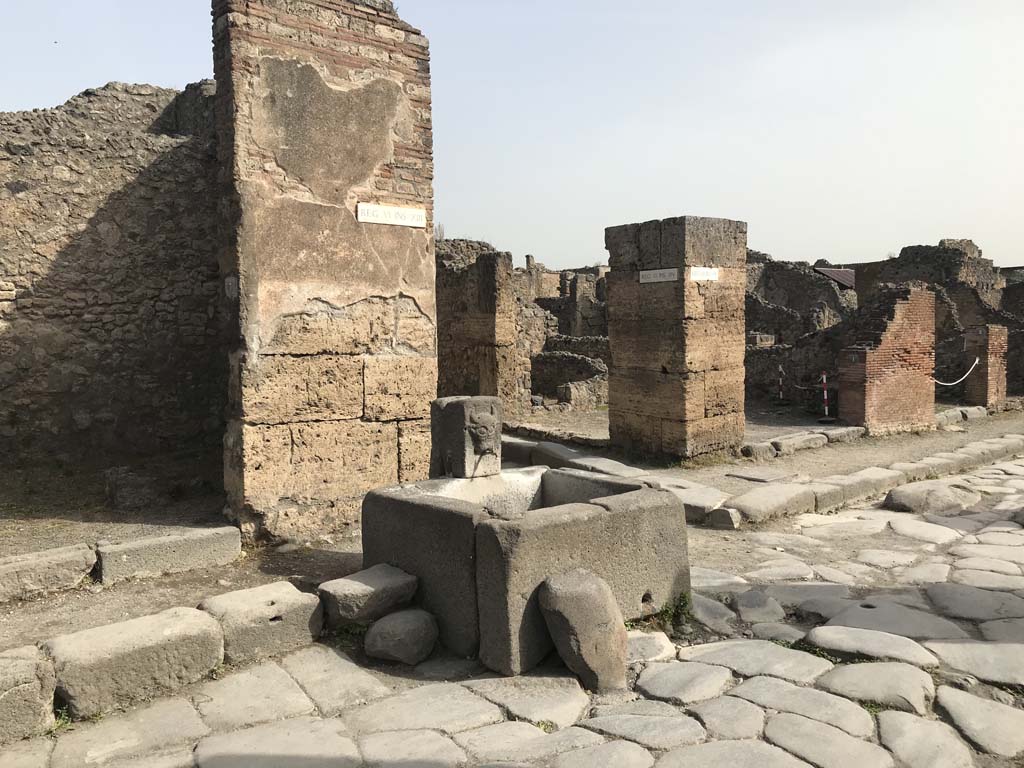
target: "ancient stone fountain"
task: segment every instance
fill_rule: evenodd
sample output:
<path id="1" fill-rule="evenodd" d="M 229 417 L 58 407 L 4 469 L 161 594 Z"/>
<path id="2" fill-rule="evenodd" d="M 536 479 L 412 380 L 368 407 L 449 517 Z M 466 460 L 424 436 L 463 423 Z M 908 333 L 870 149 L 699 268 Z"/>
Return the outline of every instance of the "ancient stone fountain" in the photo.
<path id="1" fill-rule="evenodd" d="M 535 467 L 501 470 L 501 402 L 494 397 L 452 397 L 435 401 L 432 408 L 432 480 L 376 490 L 364 497 L 362 521 L 365 568 L 385 562 L 419 578 L 418 602 L 437 618 L 441 641 L 456 654 L 479 657 L 487 667 L 502 674 L 517 675 L 534 668 L 554 647 L 538 603 L 538 590 L 547 577 L 583 567 L 608 582 L 625 619 L 641 618 L 676 602 L 690 587 L 685 510 L 675 496 L 651 483 L 578 470 Z"/>

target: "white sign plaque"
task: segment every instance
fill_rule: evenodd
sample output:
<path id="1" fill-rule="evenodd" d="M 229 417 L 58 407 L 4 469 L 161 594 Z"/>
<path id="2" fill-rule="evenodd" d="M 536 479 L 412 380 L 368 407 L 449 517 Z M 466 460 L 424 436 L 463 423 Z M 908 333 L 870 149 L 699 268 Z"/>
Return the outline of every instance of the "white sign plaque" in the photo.
<path id="1" fill-rule="evenodd" d="M 427 224 L 426 210 L 422 208 L 391 206 L 366 203 L 359 203 L 357 209 L 357 221 L 361 223 L 369 223 L 419 228 L 425 228 Z"/>
<path id="2" fill-rule="evenodd" d="M 676 267 L 671 269 L 645 270 L 640 271 L 639 276 L 639 280 L 640 284 L 653 283 L 671 282 L 679 279 L 679 271 Z"/>
<path id="3" fill-rule="evenodd" d="M 717 282 L 719 279 L 719 269 L 706 267 L 690 267 L 690 279 L 695 282 L 703 281 L 712 282 Z"/>

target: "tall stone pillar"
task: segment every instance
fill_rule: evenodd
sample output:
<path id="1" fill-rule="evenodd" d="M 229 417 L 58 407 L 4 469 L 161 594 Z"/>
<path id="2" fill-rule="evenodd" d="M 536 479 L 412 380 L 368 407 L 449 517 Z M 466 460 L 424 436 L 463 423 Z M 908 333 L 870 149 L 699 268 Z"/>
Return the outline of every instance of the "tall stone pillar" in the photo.
<path id="1" fill-rule="evenodd" d="M 880 290 L 861 314 L 857 338 L 839 354 L 839 417 L 851 425 L 866 427 L 868 434 L 877 435 L 935 429 L 935 385 L 933 380 L 935 361 L 935 293 L 920 284 L 907 284 Z"/>
<path id="2" fill-rule="evenodd" d="M 226 294 L 237 301 L 224 468 L 230 511 L 247 533 L 291 537 L 340 528 L 357 521 L 362 495 L 374 487 L 428 477 L 431 402 L 436 395 L 435 308 L 432 220 L 432 143 L 428 40 L 398 17 L 389 0 L 317 0 L 311 3 L 276 0 L 213 0 L 218 130 L 225 195 L 224 215 L 230 240 L 221 260 Z"/>
<path id="3" fill-rule="evenodd" d="M 745 302 L 747 224 L 739 221 L 694 217 L 682 217 L 606 229 L 610 271 L 607 276 L 609 338 L 611 347 L 609 387 L 610 436 L 612 444 L 632 452 L 690 457 L 740 446 L 745 430 L 744 406 Z"/>
<path id="4" fill-rule="evenodd" d="M 965 386 L 965 400 L 968 404 L 996 408 L 1002 406 L 1007 397 L 1007 368 L 1008 330 L 1005 326 L 993 325 L 985 325 L 969 328 L 965 335 L 965 359 L 973 363 L 974 357 L 980 360 L 977 367 L 967 379 Z"/>

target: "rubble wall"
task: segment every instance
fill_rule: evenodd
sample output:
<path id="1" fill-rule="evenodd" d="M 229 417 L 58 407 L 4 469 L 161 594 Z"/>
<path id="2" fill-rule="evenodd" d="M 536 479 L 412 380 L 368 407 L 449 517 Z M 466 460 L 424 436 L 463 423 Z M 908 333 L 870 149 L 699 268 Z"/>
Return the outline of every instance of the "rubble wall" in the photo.
<path id="1" fill-rule="evenodd" d="M 1002 407 L 1007 395 L 1007 373 L 1006 360 L 1008 344 L 1008 334 L 1006 326 L 986 325 L 968 329 L 965 340 L 965 348 L 968 358 L 975 357 L 981 362 L 965 383 L 965 401 L 972 405 L 980 405 L 990 408 Z"/>
<path id="2" fill-rule="evenodd" d="M 249 535 L 293 536 L 339 529 L 357 520 L 363 494 L 370 488 L 427 477 L 429 465 L 429 404 L 436 394 L 435 300 L 432 219 L 432 134 L 428 40 L 399 18 L 387 0 L 214 0 L 214 66 L 218 85 L 217 120 L 225 182 L 223 214 L 230 241 L 221 258 L 227 285 L 236 301 L 228 431 L 225 443 L 225 481 L 232 513 Z M 357 210 L 368 203 L 406 208 L 409 226 L 361 220 Z"/>
<path id="3" fill-rule="evenodd" d="M 83 92 L 58 108 L 0 114 L 0 393 L 0 458 L 23 462 L 41 456 L 76 462 L 118 464 L 144 455 L 186 454 L 193 469 L 218 481 L 227 373 L 218 273 L 217 155 L 213 129 L 212 82 L 190 86 L 184 93 L 141 85 L 112 84 Z"/>

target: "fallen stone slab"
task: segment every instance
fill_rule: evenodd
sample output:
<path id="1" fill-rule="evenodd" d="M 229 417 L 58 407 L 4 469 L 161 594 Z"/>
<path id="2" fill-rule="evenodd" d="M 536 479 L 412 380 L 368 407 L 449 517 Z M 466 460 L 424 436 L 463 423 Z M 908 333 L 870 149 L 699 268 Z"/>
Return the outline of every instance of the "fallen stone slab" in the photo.
<path id="1" fill-rule="evenodd" d="M 15 600 L 24 600 L 51 592 L 75 588 L 88 578 L 96 562 L 96 555 L 92 547 L 83 544 L 11 556 L 0 559 L 0 603 Z"/>
<path id="2" fill-rule="evenodd" d="M 459 768 L 468 762 L 468 755 L 448 737 L 428 730 L 389 732 L 369 735 L 359 740 L 359 747 L 368 768 L 385 768 L 389 766 L 422 766 L 432 768 Z"/>
<path id="3" fill-rule="evenodd" d="M 196 768 L 282 768 L 286 766 L 330 766 L 334 768 L 361 768 L 363 763 L 356 744 L 341 721 L 304 717 L 260 726 L 246 730 L 207 737 L 198 744 L 194 755 Z"/>
<path id="4" fill-rule="evenodd" d="M 626 689 L 627 636 L 623 617 L 611 588 L 603 579 L 584 569 L 577 569 L 568 573 L 548 577 L 540 587 L 539 604 L 556 649 L 568 668 L 578 675 L 587 689 L 599 692 Z"/>
<path id="5" fill-rule="evenodd" d="M 755 640 L 727 640 L 699 646 L 691 646 L 680 649 L 679 656 L 681 660 L 699 661 L 703 663 L 726 667 L 743 676 L 767 675 L 801 683 L 810 683 L 832 668 L 832 664 L 824 659 L 810 654 L 785 648 L 769 641 Z"/>
<path id="6" fill-rule="evenodd" d="M 968 747 L 963 743 L 951 727 L 943 723 L 925 719 L 908 713 L 893 711 L 883 711 L 878 716 L 880 741 L 906 768 L 974 768 L 975 762 Z"/>
<path id="7" fill-rule="evenodd" d="M 414 666 L 425 660 L 431 653 L 436 645 L 439 633 L 437 622 L 431 614 L 419 608 L 410 608 L 390 614 L 376 621 L 369 629 L 364 638 L 364 651 L 372 658 L 398 662 Z"/>
<path id="8" fill-rule="evenodd" d="M 866 428 L 853 426 L 851 427 L 840 427 L 821 431 L 827 438 L 829 443 L 841 443 L 852 442 L 863 437 L 866 433 Z"/>
<path id="9" fill-rule="evenodd" d="M 333 630 L 350 624 L 372 622 L 408 603 L 417 590 L 417 578 L 395 567 L 385 564 L 379 564 L 340 579 L 326 582 L 320 585 L 319 592 L 324 605 L 326 625 Z"/>
<path id="10" fill-rule="evenodd" d="M 539 726 L 547 724 L 557 729 L 566 728 L 575 724 L 586 714 L 590 706 L 590 698 L 573 676 L 549 675 L 531 675 L 514 678 L 490 678 L 464 682 L 465 686 L 478 695 L 502 708 L 514 719 L 529 722 Z"/>
<path id="11" fill-rule="evenodd" d="M 989 621 L 1010 618 L 1024 618 L 1024 599 L 1011 595 L 961 584 L 951 584 L 930 584 L 926 589 L 929 598 L 940 612 L 949 617 L 967 619 L 978 621 Z"/>
<path id="12" fill-rule="evenodd" d="M 705 523 L 712 512 L 720 508 L 722 504 L 731 498 L 731 494 L 726 493 L 714 488 L 705 486 L 688 489 L 675 488 L 668 486 L 663 486 L 665 490 L 674 494 L 683 504 L 687 523 L 693 525 Z"/>
<path id="13" fill-rule="evenodd" d="M 158 702 L 132 712 L 108 717 L 94 724 L 80 726 L 60 734 L 52 756 L 51 768 L 80 768 L 84 766 L 107 765 L 131 758 L 141 757 L 172 748 L 186 745 L 190 747 L 210 732 L 188 700 L 177 698 Z"/>
<path id="14" fill-rule="evenodd" d="M 939 686 L 937 698 L 937 703 L 949 716 L 953 723 L 963 736 L 981 750 L 988 753 L 1013 758 L 1024 752 L 1024 711 L 988 699 L 984 699 L 950 686 Z"/>
<path id="15" fill-rule="evenodd" d="M 58 694 L 74 718 L 82 719 L 105 713 L 116 708 L 169 693 L 203 678 L 223 662 L 223 635 L 219 622 L 204 612 L 187 608 L 174 608 L 157 614 L 60 636 L 47 641 L 42 645 L 54 663 Z"/>
<path id="16" fill-rule="evenodd" d="M 672 660 L 676 658 L 677 648 L 664 632 L 649 632 L 641 630 L 628 630 L 627 635 L 627 662 L 630 664 Z"/>
<path id="17" fill-rule="evenodd" d="M 826 626 L 843 626 L 880 631 L 913 639 L 960 639 L 968 637 L 967 633 L 953 622 L 939 616 L 892 602 L 865 599 L 829 620 Z"/>
<path id="18" fill-rule="evenodd" d="M 615 766 L 615 768 L 649 768 L 654 765 L 654 759 L 649 752 L 638 745 L 627 741 L 615 741 L 581 749 L 558 756 L 553 764 L 553 768 L 594 768 L 594 766 Z"/>
<path id="19" fill-rule="evenodd" d="M 889 633 L 843 626 L 823 626 L 812 629 L 805 637 L 806 642 L 822 649 L 843 654 L 886 660 L 902 661 L 917 666 L 927 668 L 938 666 L 938 660 L 922 646 L 911 639 Z"/>
<path id="20" fill-rule="evenodd" d="M 150 537 L 122 543 L 100 543 L 97 547 L 100 578 L 103 584 L 108 585 L 131 579 L 157 576 L 225 565 L 234 562 L 241 554 L 240 532 L 236 527 L 229 526 L 217 528 L 202 528 L 184 529 L 169 535 Z"/>
<path id="21" fill-rule="evenodd" d="M 939 658 L 942 662 L 955 669 L 965 672 L 987 682 L 1020 685 L 1024 684 L 1024 643 L 1000 642 L 992 642 L 964 639 L 960 640 L 937 640 L 926 642 L 925 647 Z"/>
<path id="22" fill-rule="evenodd" d="M 380 699 L 391 694 L 390 689 L 340 651 L 323 645 L 312 645 L 282 658 L 280 664 L 314 702 L 320 712 L 327 716 L 332 716 L 344 709 Z"/>
<path id="23" fill-rule="evenodd" d="M 549 759 L 566 752 L 602 744 L 605 739 L 590 731 L 575 726 L 550 734 L 531 724 L 522 722 L 505 722 L 456 734 L 453 739 L 471 756 L 482 762 L 528 762 Z"/>
<path id="24" fill-rule="evenodd" d="M 942 480 L 926 480 L 906 484 L 890 491 L 885 500 L 884 506 L 889 509 L 912 512 L 920 514 L 954 514 L 974 505 L 981 501 L 981 495 L 965 486 Z"/>
<path id="25" fill-rule="evenodd" d="M 808 764 L 783 750 L 758 740 L 737 740 L 712 742 L 673 750 L 665 754 L 657 763 L 657 768 L 738 768 L 747 766 L 761 768 L 808 768 Z"/>
<path id="26" fill-rule="evenodd" d="M 848 699 L 812 688 L 806 688 L 769 677 L 754 677 L 731 690 L 728 695 L 738 697 L 768 709 L 801 715 L 836 727 L 857 738 L 870 738 L 874 733 L 874 722 L 870 714 Z"/>
<path id="27" fill-rule="evenodd" d="M 958 408 L 951 408 L 936 413 L 936 424 L 939 426 L 945 426 L 958 423 L 964 421 L 964 415 L 962 409 Z"/>
<path id="28" fill-rule="evenodd" d="M 55 683 L 53 666 L 47 658 L 33 645 L 0 652 L 0 745 L 39 735 L 47 731 L 54 723 L 54 697 Z"/>
<path id="29" fill-rule="evenodd" d="M 729 670 L 723 667 L 695 662 L 686 663 L 673 661 L 651 663 L 642 672 L 637 682 L 637 687 L 646 695 L 651 698 L 680 705 L 686 705 L 718 697 L 733 683 L 733 677 Z"/>
<path id="30" fill-rule="evenodd" d="M 964 420 L 974 420 L 988 417 L 988 410 L 983 406 L 973 406 L 971 407 L 964 407 L 959 409 L 960 413 Z"/>
<path id="31" fill-rule="evenodd" d="M 780 713 L 769 719 L 765 729 L 766 740 L 819 768 L 892 768 L 894 764 L 893 758 L 881 747 L 853 737 L 834 727 L 796 714 Z"/>
<path id="32" fill-rule="evenodd" d="M 739 512 L 745 520 L 757 523 L 784 516 L 793 516 L 815 511 L 816 500 L 814 492 L 805 485 L 799 484 L 776 484 L 772 483 L 755 488 L 730 500 L 729 507 Z"/>
<path id="33" fill-rule="evenodd" d="M 685 716 L 660 717 L 656 716 L 620 715 L 593 718 L 581 722 L 580 727 L 605 735 L 628 740 L 648 749 L 665 750 L 698 743 L 705 739 L 706 731 L 695 719 Z"/>
<path id="34" fill-rule="evenodd" d="M 825 446 L 829 441 L 826 435 L 814 433 L 803 433 L 783 436 L 770 441 L 778 456 L 788 456 L 802 450 L 816 449 Z"/>
<path id="35" fill-rule="evenodd" d="M 839 666 L 822 676 L 816 684 L 819 688 L 853 700 L 878 704 L 887 708 L 908 711 L 923 715 L 927 714 L 929 705 L 935 694 L 934 686 L 931 676 L 917 667 L 901 662 L 873 662 Z"/>
<path id="36" fill-rule="evenodd" d="M 461 685 L 450 683 L 437 683 L 416 688 L 372 703 L 354 712 L 348 721 L 356 732 L 367 733 L 401 730 L 434 730 L 452 734 L 501 722 L 504 718 L 500 709 L 495 705 L 476 695 Z"/>
<path id="37" fill-rule="evenodd" d="M 745 699 L 728 696 L 723 696 L 690 706 L 688 710 L 700 721 L 711 738 L 720 740 L 733 739 L 757 739 L 762 735 L 766 717 L 763 709 Z"/>
<path id="38" fill-rule="evenodd" d="M 776 450 L 771 442 L 764 442 L 750 443 L 744 444 L 741 448 L 741 455 L 745 457 L 753 459 L 756 461 L 765 461 L 775 458 L 777 454 Z"/>
<path id="39" fill-rule="evenodd" d="M 719 508 L 711 511 L 705 523 L 708 527 L 717 530 L 739 530 L 743 521 L 742 515 L 738 511 L 727 508 Z"/>
<path id="40" fill-rule="evenodd" d="M 205 599 L 198 607 L 218 620 L 224 633 L 225 662 L 237 664 L 282 654 L 309 645 L 320 635 L 324 623 L 321 602 L 317 596 L 301 592 L 289 582 L 283 581 L 236 591 Z"/>

